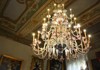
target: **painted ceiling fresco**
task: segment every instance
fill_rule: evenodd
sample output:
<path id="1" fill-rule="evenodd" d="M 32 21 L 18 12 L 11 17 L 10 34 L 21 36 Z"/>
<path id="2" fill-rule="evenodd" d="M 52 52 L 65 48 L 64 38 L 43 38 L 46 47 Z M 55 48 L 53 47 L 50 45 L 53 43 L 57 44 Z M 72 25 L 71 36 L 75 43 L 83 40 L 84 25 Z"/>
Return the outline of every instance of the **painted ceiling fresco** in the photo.
<path id="1" fill-rule="evenodd" d="M 23 26 L 32 16 L 33 15 L 34 15 L 37 10 L 38 12 L 38 10 L 41 6 L 47 2 L 47 0 L 1 0 L 0 4 L 1 2 L 0 6 L 1 10 L 0 12 L 1 16 L 0 14 L 0 20 L 1 24 L 0 25 L 9 28 L 7 29 L 11 29 L 13 31 L 18 31 L 22 25 Z"/>
<path id="2" fill-rule="evenodd" d="M 65 4 L 65 8 L 67 9 L 71 8 L 73 9 L 73 13 L 75 13 L 75 17 L 76 16 L 78 17 L 78 21 L 83 25 L 83 29 L 85 27 L 89 29 L 90 31 L 93 30 L 94 30 L 94 31 L 93 35 L 96 32 L 98 34 L 96 37 L 100 36 L 100 31 L 98 30 L 96 31 L 96 30 L 92 28 L 92 26 L 94 27 L 95 26 L 96 28 L 96 25 L 99 26 L 98 24 L 100 24 L 100 0 L 90 0 L 92 1 L 88 0 L 0 0 L 0 35 L 3 36 L 7 37 L 14 40 L 27 45 L 30 45 L 32 41 L 32 32 L 36 32 L 37 30 L 41 28 L 42 22 L 42 18 L 44 18 L 46 16 L 47 12 L 46 12 L 49 7 L 52 11 L 54 9 L 53 4 L 56 3 L 63 3 Z M 51 11 L 50 13 L 52 13 Z"/>

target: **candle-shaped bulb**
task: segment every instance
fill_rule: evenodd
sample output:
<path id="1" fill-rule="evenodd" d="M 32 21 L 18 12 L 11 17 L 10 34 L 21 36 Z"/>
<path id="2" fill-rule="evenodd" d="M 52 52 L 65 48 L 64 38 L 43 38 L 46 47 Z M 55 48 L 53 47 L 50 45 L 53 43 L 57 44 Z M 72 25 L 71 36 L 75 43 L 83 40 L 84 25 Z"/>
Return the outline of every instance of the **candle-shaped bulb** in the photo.
<path id="1" fill-rule="evenodd" d="M 34 43 L 37 43 L 37 39 L 33 40 L 36 42 Z"/>
<path id="2" fill-rule="evenodd" d="M 61 5 L 64 7 L 64 4 Z"/>
<path id="3" fill-rule="evenodd" d="M 70 14 L 70 18 L 74 17 L 73 16 L 73 14 Z"/>
<path id="4" fill-rule="evenodd" d="M 75 15 L 71 13 L 70 16 L 70 18 L 73 18 L 74 16 Z"/>
<path id="5" fill-rule="evenodd" d="M 76 19 L 78 18 L 74 17 L 74 21 L 76 21 Z"/>
<path id="6" fill-rule="evenodd" d="M 46 19 L 47 18 L 43 18 L 44 24 L 46 20 Z"/>
<path id="7" fill-rule="evenodd" d="M 56 4 L 53 5 L 56 6 Z"/>
<path id="8" fill-rule="evenodd" d="M 72 9 L 70 7 L 70 12 L 72 12 Z"/>
<path id="9" fill-rule="evenodd" d="M 32 36 L 35 36 L 35 33 L 32 33 Z"/>
<path id="10" fill-rule="evenodd" d="M 85 32 L 86 32 L 86 29 L 82 30 Z"/>
<path id="11" fill-rule="evenodd" d="M 40 34 L 40 31 L 37 32 Z"/>
<path id="12" fill-rule="evenodd" d="M 55 16 L 57 16 L 56 12 L 54 15 Z"/>
<path id="13" fill-rule="evenodd" d="M 58 9 L 60 6 L 60 4 L 58 4 Z"/>
<path id="14" fill-rule="evenodd" d="M 66 16 L 66 13 L 63 13 L 63 16 Z"/>
<path id="15" fill-rule="evenodd" d="M 91 38 L 91 35 L 89 33 L 88 37 Z"/>
<path id="16" fill-rule="evenodd" d="M 51 9 L 47 9 L 48 13 L 50 10 Z"/>
<path id="17" fill-rule="evenodd" d="M 50 18 L 51 16 L 52 15 L 47 15 L 47 18 Z"/>
<path id="18" fill-rule="evenodd" d="M 82 26 L 79 24 L 77 24 L 77 27 L 80 28 Z"/>
<path id="19" fill-rule="evenodd" d="M 68 26 L 70 29 L 71 25 L 71 24 L 69 24 Z"/>
<path id="20" fill-rule="evenodd" d="M 62 4 L 63 10 L 64 8 L 64 4 Z"/>
<path id="21" fill-rule="evenodd" d="M 75 28 L 77 28 L 76 24 L 73 28 L 77 29 Z"/>

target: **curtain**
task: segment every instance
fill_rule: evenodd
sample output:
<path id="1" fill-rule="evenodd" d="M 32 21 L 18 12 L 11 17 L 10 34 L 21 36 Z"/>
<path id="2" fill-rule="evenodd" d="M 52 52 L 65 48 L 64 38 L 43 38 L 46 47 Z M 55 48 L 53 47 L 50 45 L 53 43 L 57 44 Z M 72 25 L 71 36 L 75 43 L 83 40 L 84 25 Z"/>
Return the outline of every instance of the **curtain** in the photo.
<path id="1" fill-rule="evenodd" d="M 86 57 L 85 56 L 81 56 L 77 59 L 70 60 L 66 62 L 67 64 L 67 69 L 65 70 L 86 70 L 87 66 L 86 61 Z"/>

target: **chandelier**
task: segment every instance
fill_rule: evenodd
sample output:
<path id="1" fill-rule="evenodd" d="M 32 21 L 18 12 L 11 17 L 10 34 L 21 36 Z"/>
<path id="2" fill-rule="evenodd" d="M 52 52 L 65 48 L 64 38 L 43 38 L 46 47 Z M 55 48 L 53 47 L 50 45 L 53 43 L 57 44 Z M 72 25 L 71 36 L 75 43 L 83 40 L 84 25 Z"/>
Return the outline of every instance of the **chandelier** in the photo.
<path id="1" fill-rule="evenodd" d="M 56 59 L 61 60 L 65 59 L 76 58 L 80 55 L 82 54 L 86 54 L 89 51 L 90 47 L 90 41 L 91 35 L 87 35 L 86 33 L 86 29 L 81 30 L 81 26 L 80 24 L 76 22 L 76 17 L 75 19 L 73 12 L 72 14 L 72 9 L 69 10 L 69 16 L 67 11 L 68 10 L 64 9 L 64 4 L 54 4 L 54 8 L 53 13 L 54 14 L 50 15 L 50 9 L 47 9 L 48 13 L 45 19 L 44 17 L 43 20 L 42 30 L 37 32 L 39 34 L 35 35 L 35 33 L 32 33 L 33 37 L 32 48 L 35 56 L 36 56 L 42 59 L 46 58 L 49 59 Z"/>

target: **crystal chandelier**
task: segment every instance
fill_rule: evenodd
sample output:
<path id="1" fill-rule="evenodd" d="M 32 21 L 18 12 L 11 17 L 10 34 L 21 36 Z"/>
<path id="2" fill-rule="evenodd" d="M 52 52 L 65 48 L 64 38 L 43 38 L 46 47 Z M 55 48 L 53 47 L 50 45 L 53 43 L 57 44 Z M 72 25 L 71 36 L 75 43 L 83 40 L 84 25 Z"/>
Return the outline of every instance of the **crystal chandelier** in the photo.
<path id="1" fill-rule="evenodd" d="M 73 12 L 72 14 L 72 9 L 69 10 L 69 16 L 66 9 L 64 9 L 64 4 L 54 4 L 54 8 L 53 13 L 52 15 L 48 14 L 50 13 L 50 9 L 47 9 L 48 13 L 46 17 L 46 18 L 43 19 L 42 32 L 38 31 L 38 33 L 36 36 L 35 33 L 32 33 L 33 37 L 32 50 L 33 48 L 34 55 L 35 55 L 40 58 L 43 59 L 45 58 L 50 59 L 56 59 L 61 60 L 65 59 L 76 58 L 81 54 L 86 54 L 88 51 L 90 47 L 90 41 L 91 35 L 87 35 L 86 32 L 86 30 L 81 30 L 81 26 L 80 24 L 76 22 L 76 17 L 75 19 Z"/>

